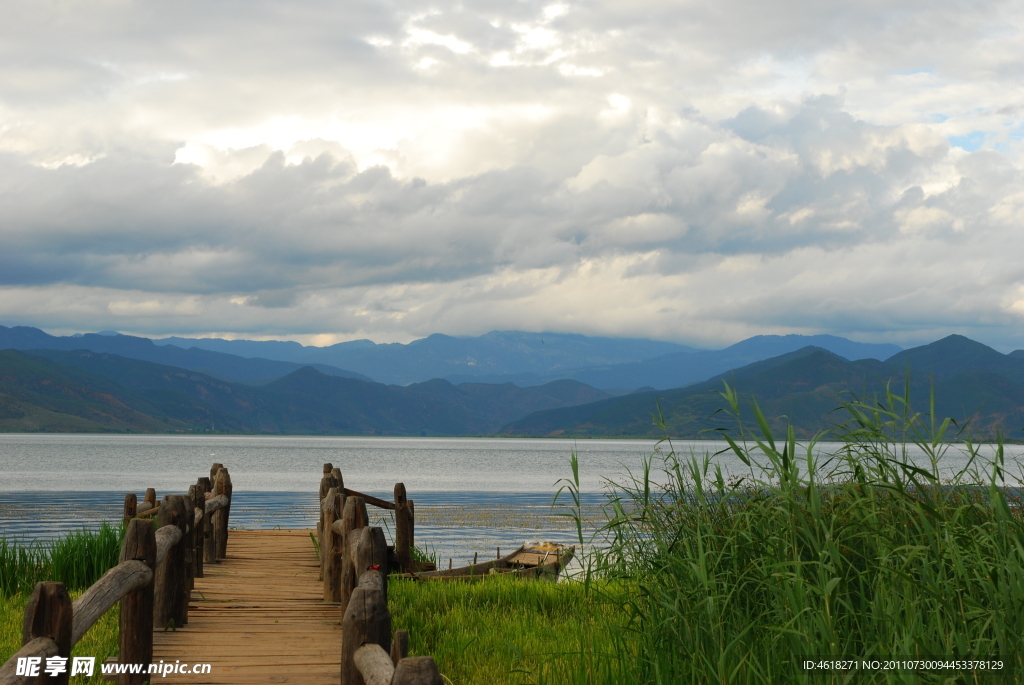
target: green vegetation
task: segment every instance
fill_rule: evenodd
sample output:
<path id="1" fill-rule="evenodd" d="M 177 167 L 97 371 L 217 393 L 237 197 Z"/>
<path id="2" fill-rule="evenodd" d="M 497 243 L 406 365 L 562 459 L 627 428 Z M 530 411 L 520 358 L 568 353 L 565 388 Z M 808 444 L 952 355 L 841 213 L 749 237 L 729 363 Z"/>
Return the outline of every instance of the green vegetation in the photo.
<path id="1" fill-rule="evenodd" d="M 94 676 L 86 680 L 83 676 L 76 676 L 71 682 L 103 683 L 99 665 L 109 657 L 116 657 L 118 653 L 119 619 L 119 605 L 115 605 L 95 623 L 72 649 L 72 656 L 91 656 L 96 657 Z M 21 646 L 24 609 L 30 593 L 17 593 L 12 595 L 0 597 L 0 655 L 6 657 L 18 651 Z M 83 590 L 75 590 L 70 592 L 72 599 L 76 599 Z"/>
<path id="2" fill-rule="evenodd" d="M 409 629 L 415 652 L 433 654 L 451 683 L 979 683 L 1012 682 L 1024 669 L 1024 514 L 1019 491 L 1006 486 L 1007 463 L 999 446 L 993 463 L 986 463 L 970 440 L 948 441 L 967 435 L 950 422 L 934 422 L 934 401 L 928 415 L 912 412 L 906 391 L 902 396 L 886 392 L 879 402 L 847 402 L 847 427 L 829 436 L 843 441 L 838 453 L 819 458 L 813 441 L 799 446 L 791 429 L 777 442 L 766 418 L 754 404 L 757 433 L 726 433 L 731 452 L 750 469 L 744 475 L 724 474 L 710 455 L 678 455 L 667 442 L 629 482 L 612 484 L 608 520 L 584 562 L 585 572 L 572 581 L 556 584 L 392 584 L 395 626 Z M 906 671 L 805 674 L 799 665 L 802 657 L 827 658 L 999 658 L 1008 665 L 1005 672 Z M 942 459 L 958 449 L 965 453 L 968 465 L 958 473 L 942 475 Z M 578 511 L 578 463 L 573 456 L 573 476 L 563 489 Z M 721 398 L 738 419 L 740 406 L 736 393 L 727 387 Z"/>
<path id="3" fill-rule="evenodd" d="M 635 593 L 620 606 L 626 617 L 624 632 L 639 651 L 640 682 L 705 682 L 752 683 L 827 682 L 828 677 L 804 675 L 799 666 L 800 657 L 866 658 L 909 657 L 999 657 L 1024 674 L 1024 518 L 1019 497 L 1005 487 L 1006 466 L 1000 445 L 994 463 L 985 469 L 976 447 L 968 441 L 959 444 L 969 457 L 967 468 L 944 479 L 939 465 L 953 447 L 944 439 L 953 426 L 911 411 L 907 397 L 888 393 L 878 402 L 848 402 L 844 407 L 852 421 L 834 436 L 844 441 L 839 453 L 823 460 L 815 456 L 813 443 L 799 447 L 791 429 L 783 442 L 776 442 L 764 415 L 753 407 L 760 435 L 728 437 L 732 453 L 750 467 L 748 476 L 727 478 L 706 456 L 668 454 L 648 463 L 642 474 L 617 487 L 606 545 L 593 559 L 599 574 L 634 585 Z M 925 673 L 857 673 L 834 682 L 998 682 L 997 676 Z M 740 412 L 737 395 L 727 385 L 723 396 L 736 416 Z M 911 463 L 911 449 L 927 455 L 927 464 Z"/>
<path id="4" fill-rule="evenodd" d="M 607 629 L 618 622 L 620 607 L 629 597 L 621 586 L 599 582 L 588 587 L 578 583 L 548 583 L 496 577 L 480 582 L 421 582 L 393 580 L 389 583 L 389 603 L 394 628 L 409 630 L 411 655 L 433 655 L 446 679 L 455 685 L 471 683 L 549 683 L 563 685 L 574 683 L 637 683 L 634 661 L 620 658 L 631 653 L 630 644 L 616 644 L 622 633 Z"/>
<path id="5" fill-rule="evenodd" d="M 74 600 L 110 568 L 118 563 L 123 533 L 122 529 L 103 523 L 96 531 L 80 530 L 51 541 L 26 544 L 0 537 L 0 654 L 8 656 L 21 648 L 22 626 L 25 605 L 36 583 L 43 581 L 63 582 Z M 72 656 L 97 656 L 96 673 L 90 682 L 102 682 L 99 673 L 99 664 L 108 657 L 117 655 L 119 609 L 117 605 L 99 619 L 72 650 Z"/>
<path id="6" fill-rule="evenodd" d="M 104 523 L 95 531 L 82 529 L 51 541 L 26 544 L 0 537 L 0 598 L 19 593 L 30 593 L 39 581 L 51 581 L 62 582 L 70 590 L 84 590 L 94 583 L 110 568 L 117 565 L 120 553 L 123 530 Z"/>

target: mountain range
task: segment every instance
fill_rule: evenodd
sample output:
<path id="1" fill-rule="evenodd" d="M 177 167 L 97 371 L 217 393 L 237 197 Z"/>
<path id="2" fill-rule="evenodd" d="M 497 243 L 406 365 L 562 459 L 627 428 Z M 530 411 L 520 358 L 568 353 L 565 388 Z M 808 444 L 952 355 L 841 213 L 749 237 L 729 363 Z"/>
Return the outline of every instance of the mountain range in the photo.
<path id="1" fill-rule="evenodd" d="M 440 379 L 408 386 L 395 386 L 325 374 L 306 366 L 284 377 L 258 386 L 228 382 L 194 371 L 93 351 L 36 350 L 31 354 L 11 349 L 0 351 L 0 432 L 211 432 L 297 434 L 471 435 L 496 433 L 502 425 L 538 410 L 591 402 L 609 397 L 603 392 L 569 379 L 523 389 L 513 385 L 464 384 L 457 386 Z"/>
<path id="2" fill-rule="evenodd" d="M 186 349 L 171 345 L 156 345 L 151 339 L 108 332 L 69 336 L 52 336 L 36 328 L 0 326 L 0 349 L 35 350 L 86 350 L 117 355 L 200 372 L 224 380 L 255 383 L 266 382 L 286 375 L 307 366 L 311 366 L 324 374 L 371 381 L 367 376 L 325 364 L 292 362 L 265 358 L 250 358 L 193 347 Z"/>
<path id="3" fill-rule="evenodd" d="M 901 389 L 907 376 L 918 407 L 927 407 L 929 393 L 935 391 L 937 414 L 970 424 L 974 436 L 1024 438 L 1024 350 L 1005 354 L 958 335 L 905 351 L 892 346 L 871 346 L 827 336 L 809 338 L 801 336 L 759 336 L 716 352 L 684 350 L 633 361 L 568 371 L 576 378 L 552 378 L 551 367 L 587 358 L 654 354 L 662 349 L 656 341 L 596 339 L 574 336 L 553 337 L 552 352 L 531 363 L 541 384 L 481 383 L 495 374 L 472 375 L 469 383 L 436 378 L 407 384 L 386 384 L 336 366 L 244 356 L 109 333 L 62 337 L 50 336 L 35 328 L 0 328 L 0 346 L 23 348 L 0 351 L 0 431 L 69 431 L 222 432 L 296 434 L 467 435 L 662 437 L 651 416 L 661 407 L 670 436 L 699 437 L 723 425 L 721 390 L 725 381 L 741 393 L 748 420 L 750 404 L 755 398 L 777 430 L 790 421 L 802 437 L 813 435 L 838 421 L 835 410 L 843 397 L 878 395 L 889 384 Z M 425 357 L 461 365 L 468 350 L 492 349 L 489 367 L 522 370 L 533 349 L 549 344 L 544 334 L 493 333 L 487 341 L 432 336 L 423 340 Z M 601 389 L 578 379 L 598 376 L 635 383 L 662 368 L 661 384 L 678 382 L 675 388 Z M 413 355 L 418 346 L 378 346 L 361 345 L 381 365 L 392 355 Z M 255 342 L 253 347 L 225 347 L 249 353 L 274 349 Z M 504 357 L 494 351 L 514 347 L 514 354 Z"/>
<path id="4" fill-rule="evenodd" d="M 895 345 L 858 343 L 834 336 L 756 336 L 721 350 L 701 350 L 672 343 L 644 339 L 606 338 L 564 334 L 497 331 L 473 338 L 461 338 L 437 334 L 406 344 L 376 344 L 364 339 L 325 347 L 303 346 L 295 342 L 173 338 L 155 340 L 109 332 L 70 336 L 53 336 L 33 327 L 0 327 L 0 349 L 52 349 L 68 351 L 86 349 L 197 371 L 224 380 L 258 384 L 279 378 L 308 365 L 326 374 L 404 386 L 443 377 L 456 385 L 468 382 L 487 383 L 514 383 L 520 387 L 546 384 L 555 380 L 572 379 L 620 395 L 642 387 L 667 389 L 705 380 L 710 376 L 813 344 L 850 359 L 886 358 L 902 349 Z"/>
<path id="5" fill-rule="evenodd" d="M 889 387 L 902 394 L 909 371 L 911 401 L 918 411 L 928 409 L 930 393 L 934 392 L 936 416 L 954 418 L 960 427 L 970 423 L 971 435 L 991 438 L 1000 432 L 1009 439 L 1024 439 L 1024 356 L 1016 352 L 1006 355 L 962 336 L 954 335 L 930 344 L 900 352 L 884 361 L 870 359 L 850 360 L 813 345 L 722 374 L 702 382 L 674 390 L 641 392 L 584 405 L 538 412 L 505 426 L 502 432 L 512 435 L 664 437 L 665 433 L 652 419 L 660 407 L 669 435 L 679 437 L 712 437 L 716 428 L 736 428 L 720 411 L 727 406 L 720 394 L 726 381 L 743 396 L 741 416 L 753 426 L 751 403 L 755 398 L 774 431 L 783 431 L 790 422 L 801 437 L 810 437 L 843 421 L 843 412 L 836 412 L 842 399 L 879 397 Z"/>

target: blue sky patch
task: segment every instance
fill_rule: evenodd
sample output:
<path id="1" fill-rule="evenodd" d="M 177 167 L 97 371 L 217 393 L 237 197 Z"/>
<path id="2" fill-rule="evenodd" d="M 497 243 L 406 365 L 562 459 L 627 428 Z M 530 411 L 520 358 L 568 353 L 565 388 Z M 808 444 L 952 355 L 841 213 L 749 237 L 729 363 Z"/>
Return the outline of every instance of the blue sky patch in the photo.
<path id="1" fill-rule="evenodd" d="M 961 136 L 950 136 L 948 139 L 951 145 L 958 147 L 970 152 L 980 149 L 985 141 L 986 133 L 981 131 L 975 131 Z"/>

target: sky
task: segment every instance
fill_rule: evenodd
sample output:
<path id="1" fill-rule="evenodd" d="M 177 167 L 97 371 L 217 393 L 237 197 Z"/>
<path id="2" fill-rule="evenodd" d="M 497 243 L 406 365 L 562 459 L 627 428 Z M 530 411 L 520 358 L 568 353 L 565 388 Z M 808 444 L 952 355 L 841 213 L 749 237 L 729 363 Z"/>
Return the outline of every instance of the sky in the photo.
<path id="1" fill-rule="evenodd" d="M 758 334 L 829 333 L 863 341 L 915 345 L 958 332 L 1007 352 L 1024 345 L 1024 3 L 987 1 L 655 0 L 569 2 L 241 1 L 5 0 L 0 42 L 0 321 L 62 333 L 111 330 L 140 334 L 295 340 L 320 345 L 360 338 L 402 343 L 434 333 L 477 335 L 494 329 L 653 338 L 715 348 Z"/>

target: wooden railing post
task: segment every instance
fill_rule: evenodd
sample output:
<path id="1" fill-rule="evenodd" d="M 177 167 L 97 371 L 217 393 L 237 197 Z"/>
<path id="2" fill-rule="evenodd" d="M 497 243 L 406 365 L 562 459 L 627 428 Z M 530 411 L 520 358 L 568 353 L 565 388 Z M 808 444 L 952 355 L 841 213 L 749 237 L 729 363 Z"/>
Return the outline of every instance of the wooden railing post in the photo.
<path id="1" fill-rule="evenodd" d="M 213 514 L 209 513 L 205 515 L 203 522 L 203 555 L 204 563 L 217 563 L 215 531 L 213 525 Z M 205 490 L 211 497 L 215 495 L 214 485 L 214 481 L 208 478 L 204 477 L 199 479 L 200 483 L 204 486 Z M 203 495 L 208 499 L 207 495 Z"/>
<path id="2" fill-rule="evenodd" d="M 187 602 L 184 545 L 180 541 L 171 547 L 163 561 L 156 566 L 154 577 L 154 600 L 153 627 L 157 630 L 165 630 L 171 627 L 177 628 L 183 626 L 186 620 Z M 185 532 L 185 511 L 184 498 L 176 495 L 166 495 L 161 504 L 157 518 L 159 528 L 170 525 L 177 526 L 181 532 L 183 539 Z"/>
<path id="3" fill-rule="evenodd" d="M 63 673 L 51 677 L 45 673 L 46 661 L 42 660 L 37 678 L 28 682 L 40 684 L 66 685 L 69 681 L 72 631 L 73 620 L 71 600 L 63 583 L 51 582 L 40 582 L 35 587 L 26 606 L 24 615 L 22 644 L 24 645 L 37 638 L 43 637 L 52 639 L 57 647 L 57 656 L 68 659 Z"/>
<path id="4" fill-rule="evenodd" d="M 367 643 L 379 645 L 386 653 L 390 650 L 391 628 L 391 617 L 388 610 L 383 588 L 383 576 L 379 571 L 372 570 L 362 573 L 343 616 L 342 627 L 341 685 L 366 685 L 355 663 L 355 651 Z"/>
<path id="5" fill-rule="evenodd" d="M 126 595 L 120 602 L 119 643 L 119 663 L 152 663 L 153 645 L 154 584 L 150 582 L 145 586 Z M 122 546 L 120 562 L 135 560 L 142 561 L 152 569 L 155 565 L 156 555 L 156 542 L 152 523 L 147 519 L 135 519 L 129 523 Z M 119 674 L 118 685 L 140 685 L 150 678 L 145 674 Z"/>
<path id="6" fill-rule="evenodd" d="M 333 467 L 331 463 L 324 463 L 322 477 L 320 482 L 319 495 L 320 502 L 327 496 L 327 493 L 332 486 L 331 477 L 331 471 Z M 321 510 L 318 527 L 318 535 L 322 532 L 324 515 Z M 321 550 L 323 547 L 323 540 L 321 536 L 320 540 Z"/>
<path id="7" fill-rule="evenodd" d="M 403 658 L 396 667 L 391 684 L 396 685 L 443 685 L 442 679 L 433 657 L 425 656 L 423 657 L 415 657 Z"/>
<path id="8" fill-rule="evenodd" d="M 358 577 L 355 568 L 355 549 L 359 539 L 358 531 L 366 525 L 367 517 L 365 506 L 362 498 L 356 496 L 346 497 L 342 515 L 343 529 L 340 596 L 341 611 L 344 615 L 350 596 L 356 585 Z"/>
<path id="9" fill-rule="evenodd" d="M 324 501 L 331 492 L 333 479 L 328 475 L 326 475 L 321 479 L 319 491 L 319 521 L 317 525 L 317 535 L 320 551 L 320 561 L 319 580 L 323 580 L 324 576 L 325 560 L 325 551 L 328 544 L 327 535 L 327 531 L 325 527 L 325 516 Z M 330 464 L 324 464 L 325 471 Z"/>
<path id="10" fill-rule="evenodd" d="M 342 515 L 341 504 L 342 496 L 336 492 L 336 488 L 330 488 L 327 500 L 327 505 L 323 507 L 324 521 L 324 545 L 321 549 L 321 558 L 323 562 L 323 597 L 325 602 L 341 602 L 342 545 L 344 540 L 343 535 L 333 531 L 333 525 L 336 520 L 340 520 Z"/>
<path id="11" fill-rule="evenodd" d="M 125 495 L 123 514 L 123 523 L 126 527 L 132 519 L 137 515 L 137 496 L 133 493 L 129 493 Z"/>
<path id="12" fill-rule="evenodd" d="M 395 552 L 399 566 L 404 572 L 414 572 L 411 550 L 414 545 L 414 511 L 412 502 L 408 500 L 404 484 L 399 482 L 394 486 L 395 516 Z"/>
<path id="13" fill-rule="evenodd" d="M 392 644 L 390 656 L 394 665 L 397 666 L 400 661 L 408 656 L 409 635 L 407 630 L 396 630 Z"/>
<path id="14" fill-rule="evenodd" d="M 196 501 L 194 497 L 195 491 L 194 486 L 189 489 L 188 494 L 181 497 L 184 510 L 183 514 L 183 536 L 180 543 L 183 555 L 182 561 L 185 578 L 185 595 L 182 608 L 183 625 L 188 623 L 188 610 L 195 581 L 195 533 L 196 529 L 195 516 Z"/>
<path id="15" fill-rule="evenodd" d="M 213 528 L 215 544 L 215 560 L 225 559 L 226 555 L 228 532 L 228 518 L 230 505 L 213 512 Z M 214 495 L 225 495 L 230 500 L 232 492 L 230 477 L 227 470 L 222 467 L 217 473 L 214 489 Z"/>
<path id="16" fill-rule="evenodd" d="M 388 553 L 385 535 L 383 529 L 379 527 L 364 527 L 360 530 L 354 563 L 356 577 L 361 577 L 363 573 L 369 570 L 378 570 L 382 575 L 382 590 L 386 602 L 388 586 L 387 578 L 388 572 Z"/>
<path id="17" fill-rule="evenodd" d="M 206 494 L 208 491 L 209 479 L 204 477 L 198 479 L 195 487 L 196 491 L 195 506 L 204 512 L 195 532 L 195 546 L 194 550 L 195 568 L 195 577 L 200 578 L 204 577 L 204 569 L 205 547 L 210 516 L 205 511 Z"/>

